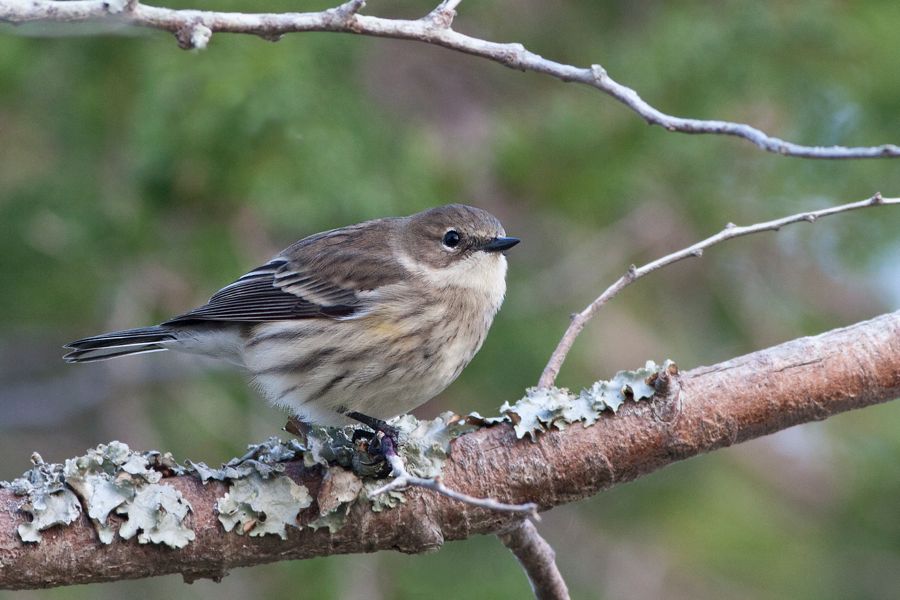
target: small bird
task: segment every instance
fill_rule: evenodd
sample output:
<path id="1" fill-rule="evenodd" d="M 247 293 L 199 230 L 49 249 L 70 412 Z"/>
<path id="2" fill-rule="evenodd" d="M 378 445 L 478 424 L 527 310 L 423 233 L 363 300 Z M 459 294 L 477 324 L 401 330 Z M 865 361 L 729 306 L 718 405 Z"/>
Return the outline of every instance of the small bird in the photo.
<path id="1" fill-rule="evenodd" d="M 498 219 L 483 209 L 452 203 L 405 217 L 377 219 L 312 235 L 299 241 L 214 294 L 208 303 L 158 325 L 113 332 L 70 342 L 66 362 L 90 362 L 139 353 L 172 350 L 224 359 L 247 369 L 256 385 L 273 405 L 283 407 L 304 423 L 342 427 L 356 421 L 382 430 L 386 420 L 409 411 L 432 398 L 454 381 L 480 348 L 505 296 L 507 263 L 503 252 L 520 242 L 507 235 Z"/>

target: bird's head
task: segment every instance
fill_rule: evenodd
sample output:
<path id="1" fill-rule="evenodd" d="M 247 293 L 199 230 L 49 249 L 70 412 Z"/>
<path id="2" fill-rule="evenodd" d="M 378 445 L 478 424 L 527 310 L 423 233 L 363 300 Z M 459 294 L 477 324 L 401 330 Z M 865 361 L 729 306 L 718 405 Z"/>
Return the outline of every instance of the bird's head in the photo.
<path id="1" fill-rule="evenodd" d="M 496 217 L 483 209 L 460 204 L 452 204 L 434 208 L 406 217 L 401 226 L 400 248 L 405 268 L 440 286 L 468 287 L 492 292 L 499 284 L 505 286 L 506 260 L 503 252 L 519 243 L 519 239 L 507 236 L 502 225 Z"/>

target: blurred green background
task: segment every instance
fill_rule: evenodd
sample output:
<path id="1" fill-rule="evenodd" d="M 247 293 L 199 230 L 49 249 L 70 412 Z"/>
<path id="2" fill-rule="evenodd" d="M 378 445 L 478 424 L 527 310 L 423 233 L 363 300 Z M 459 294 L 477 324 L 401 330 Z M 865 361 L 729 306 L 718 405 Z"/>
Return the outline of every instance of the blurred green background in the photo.
<path id="1" fill-rule="evenodd" d="M 524 242 L 510 253 L 509 295 L 482 352 L 449 390 L 417 412 L 426 417 L 447 409 L 491 413 L 535 383 L 571 312 L 584 306 L 632 262 L 643 263 L 709 235 L 730 221 L 743 224 L 864 198 L 876 191 L 900 195 L 900 161 L 812 161 L 774 156 L 736 139 L 666 133 L 595 91 L 419 44 L 332 34 L 288 35 L 277 45 L 249 36 L 216 35 L 204 53 L 184 52 L 163 32 L 34 26 L 0 29 L 0 278 L 0 479 L 20 475 L 34 449 L 55 462 L 112 439 L 214 464 L 281 430 L 285 416 L 262 403 L 241 374 L 218 364 L 165 353 L 90 365 L 65 365 L 60 359 L 63 342 L 108 330 L 144 325 L 184 311 L 301 236 L 369 218 L 410 213 L 436 204 L 461 201 L 489 208 Z M 579 504 L 554 509 L 540 525 L 576 598 L 897 598 L 900 586 L 900 406 L 888 404 L 808 425 L 677 465 Z M 457 30 L 498 41 L 518 41 L 546 57 L 581 65 L 598 62 L 656 106 L 676 115 L 746 121 L 780 137 L 808 144 L 870 145 L 900 141 L 900 4 L 896 0 L 717 2 L 495 0 L 462 4 Z M 900 309 L 900 209 L 882 207 L 728 243 L 637 283 L 604 309 L 579 339 L 559 382 L 575 389 L 647 360 L 671 358 L 687 369 Z M 384 553 L 278 564 L 235 571 L 221 583 L 182 584 L 180 576 L 25 593 L 22 598 L 368 598 L 523 598 L 530 590 L 513 557 L 492 537 L 453 543 L 427 557 Z M 253 11 L 318 10 L 326 3 L 226 1 L 169 5 Z M 371 3 L 368 14 L 416 18 L 434 7 L 431 3 Z"/>

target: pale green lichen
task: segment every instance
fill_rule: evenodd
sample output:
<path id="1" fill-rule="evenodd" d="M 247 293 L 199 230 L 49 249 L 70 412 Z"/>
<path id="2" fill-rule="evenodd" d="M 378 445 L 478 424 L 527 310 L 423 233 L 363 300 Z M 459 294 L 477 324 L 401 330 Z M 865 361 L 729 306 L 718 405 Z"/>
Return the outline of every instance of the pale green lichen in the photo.
<path id="1" fill-rule="evenodd" d="M 188 470 L 196 473 L 204 483 L 210 480 L 229 481 L 230 485 L 227 494 L 217 501 L 218 518 L 226 531 L 235 531 L 241 535 L 260 536 L 271 533 L 286 539 L 288 526 L 301 528 L 297 519 L 300 511 L 311 505 L 312 500 L 305 486 L 299 485 L 283 474 L 286 462 L 297 459 L 309 453 L 297 439 L 283 441 L 272 436 L 264 442 L 248 446 L 248 450 L 243 456 L 233 459 L 218 469 L 211 468 L 204 463 L 194 463 L 188 460 Z"/>
<path id="2" fill-rule="evenodd" d="M 303 444 L 297 438 L 284 441 L 273 437 L 261 444 L 249 445 L 246 453 L 215 470 L 200 461 L 181 468 L 169 454 L 132 452 L 125 444 L 111 441 L 61 465 L 45 464 L 37 454 L 33 458 L 34 467 L 20 478 L 0 485 L 27 499 L 19 506 L 31 519 L 17 528 L 22 541 L 39 542 L 43 530 L 72 523 L 85 510 L 103 543 L 111 543 L 115 536 L 182 549 L 196 534 L 184 523 L 192 508 L 177 489 L 161 482 L 163 475 L 195 474 L 205 483 L 212 479 L 229 483 L 228 492 L 216 502 L 220 521 L 226 530 L 253 536 L 271 534 L 286 538 L 288 527 L 300 528 L 299 514 L 314 503 L 307 489 L 284 474 L 286 461 L 302 460 L 306 467 L 323 469 L 323 478 L 316 500 L 318 515 L 306 525 L 313 529 L 327 527 L 332 534 L 342 527 L 353 504 L 366 501 L 375 513 L 405 503 L 404 493 L 394 490 L 371 498 L 370 493 L 384 483 L 371 477 L 385 467 L 366 450 L 366 440 L 354 440 L 354 428 L 311 427 Z M 518 439 L 529 435 L 533 441 L 540 432 L 581 422 L 586 427 L 595 423 L 604 411 L 616 412 L 624 402 L 651 399 L 667 376 L 678 372 L 671 360 L 659 366 L 651 361 L 642 369 L 618 372 L 610 381 L 599 381 L 576 395 L 562 388 L 530 389 L 515 404 L 504 403 L 499 417 L 484 418 L 474 412 L 463 418 L 447 412 L 430 421 L 421 421 L 407 414 L 389 422 L 398 432 L 398 452 L 410 474 L 426 479 L 439 476 L 450 453 L 450 440 L 469 431 L 505 422 L 512 423 Z"/>
<path id="3" fill-rule="evenodd" d="M 484 419 L 476 414 L 469 415 L 476 421 L 480 418 L 488 425 L 507 420 L 513 424 L 516 435 L 521 439 L 527 434 L 533 441 L 539 432 L 554 428 L 561 429 L 580 421 L 586 427 L 595 423 L 604 411 L 616 412 L 626 400 L 638 401 L 652 398 L 657 391 L 650 382 L 656 381 L 660 374 L 678 372 L 672 361 L 668 360 L 661 366 L 649 360 L 643 368 L 632 371 L 619 371 L 610 381 L 601 380 L 576 395 L 563 388 L 528 388 L 525 396 L 512 405 L 507 402 L 500 408 L 501 418 Z"/>
<path id="4" fill-rule="evenodd" d="M 218 469 L 211 468 L 202 462 L 186 461 L 188 466 L 186 471 L 196 473 L 204 484 L 211 479 L 220 481 L 241 479 L 255 473 L 265 478 L 284 471 L 284 463 L 298 458 L 305 453 L 305 448 L 298 440 L 294 439 L 283 441 L 275 437 L 270 437 L 263 443 L 249 445 L 246 453 L 242 456 L 231 460 Z"/>
<path id="5" fill-rule="evenodd" d="M 142 453 L 132 452 L 126 444 L 114 441 L 89 450 L 84 456 L 68 459 L 64 465 L 43 463 L 38 456 L 34 461 L 36 466 L 21 478 L 5 485 L 17 495 L 28 497 L 19 509 L 31 516 L 31 521 L 20 526 L 17 530 L 22 541 L 40 542 L 40 532 L 52 526 L 69 524 L 85 509 L 102 543 L 110 544 L 118 531 L 121 537 L 127 539 L 139 533 L 139 542 L 161 543 L 178 548 L 183 547 L 195 534 L 183 523 L 191 507 L 178 490 L 159 483 L 163 470 L 178 472 L 171 455 L 156 452 Z M 110 522 L 109 517 L 114 511 L 125 518 L 120 525 Z M 152 504 L 157 514 L 152 518 L 147 515 Z M 136 502 L 143 507 L 142 511 L 133 509 Z"/>
<path id="6" fill-rule="evenodd" d="M 138 542 L 144 544 L 148 543 L 163 544 L 173 548 L 182 548 L 195 539 L 195 533 L 189 528 L 185 527 L 183 523 L 191 507 L 178 490 L 168 485 L 150 484 L 138 490 L 131 502 L 122 504 L 117 510 L 118 515 L 127 515 L 127 521 L 120 526 L 119 533 L 122 538 L 129 539 L 137 535 Z"/>
<path id="7" fill-rule="evenodd" d="M 138 538 L 141 543 L 162 543 L 177 548 L 184 547 L 193 537 L 193 533 L 183 522 L 191 508 L 178 490 L 158 483 L 163 474 L 153 467 L 164 462 L 174 463 L 170 456 L 157 453 L 144 454 L 132 452 L 126 444 L 115 441 L 90 450 L 83 456 L 67 460 L 63 469 L 66 484 L 74 490 L 82 500 L 102 542 L 108 544 L 112 542 L 117 531 L 122 539 L 130 539 L 140 531 Z M 114 512 L 127 519 L 118 527 L 109 521 L 109 515 Z M 156 515 L 152 517 L 148 514 L 153 501 Z"/>
<path id="8" fill-rule="evenodd" d="M 56 525 L 67 525 L 76 519 L 81 514 L 81 508 L 77 497 L 70 490 L 63 490 L 57 493 L 37 495 L 34 499 L 25 503 L 21 508 L 31 513 L 34 519 L 30 522 L 21 524 L 17 527 L 17 533 L 24 542 L 39 542 L 42 538 L 40 532 Z"/>
<path id="9" fill-rule="evenodd" d="M 38 543 L 42 538 L 40 532 L 56 525 L 66 525 L 77 519 L 81 512 L 81 505 L 71 490 L 66 487 L 62 471 L 62 465 L 45 463 L 38 453 L 34 453 L 31 458 L 33 468 L 11 482 L 1 481 L 0 487 L 10 489 L 15 495 L 27 497 L 26 501 L 21 504 L 20 509 L 30 515 L 31 521 L 18 525 L 17 532 L 23 541 Z"/>
<path id="10" fill-rule="evenodd" d="M 304 466 L 311 467 L 317 465 L 327 466 L 331 464 L 336 464 L 346 468 L 352 467 L 356 446 L 352 439 L 354 429 L 349 427 L 335 428 L 312 426 L 306 434 L 306 450 L 303 456 Z"/>
<path id="11" fill-rule="evenodd" d="M 319 516 L 307 525 L 314 529 L 327 527 L 332 534 L 338 531 L 343 525 L 351 507 L 357 500 L 363 487 L 363 481 L 351 472 L 339 466 L 331 466 L 324 474 L 316 501 L 319 511 Z"/>
<path id="12" fill-rule="evenodd" d="M 216 507 L 219 514 L 219 520 L 228 532 L 234 530 L 240 535 L 261 536 L 267 534 L 275 534 L 286 540 L 288 526 L 299 527 L 297 520 L 300 511 L 311 505 L 312 499 L 306 487 L 297 484 L 287 476 L 281 475 L 265 478 L 258 473 L 254 472 L 242 478 L 232 481 L 228 493 L 217 501 Z"/>
<path id="13" fill-rule="evenodd" d="M 385 510 L 391 509 L 405 503 L 406 500 L 404 492 L 399 490 L 390 490 L 373 497 L 371 493 L 384 485 L 384 482 L 379 480 L 368 480 L 364 481 L 363 492 L 365 499 L 369 501 L 372 512 L 381 512 Z"/>
<path id="14" fill-rule="evenodd" d="M 399 453 L 404 462 L 409 473 L 417 477 L 430 478 L 440 475 L 444 463 L 449 456 L 451 439 L 478 428 L 458 418 L 453 412 L 445 412 L 432 421 L 421 421 L 410 415 L 401 416 L 391 421 L 391 425 L 399 429 Z"/>

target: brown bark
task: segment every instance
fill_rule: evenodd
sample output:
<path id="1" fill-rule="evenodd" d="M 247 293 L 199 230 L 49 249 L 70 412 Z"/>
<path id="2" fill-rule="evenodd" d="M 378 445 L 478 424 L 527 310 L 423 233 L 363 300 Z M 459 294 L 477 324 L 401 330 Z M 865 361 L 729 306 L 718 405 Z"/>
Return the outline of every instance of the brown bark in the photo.
<path id="1" fill-rule="evenodd" d="M 631 480 L 679 460 L 834 414 L 900 397 L 900 316 L 898 312 L 814 337 L 803 338 L 715 365 L 686 371 L 671 381 L 666 398 L 624 405 L 617 415 L 607 414 L 593 427 L 575 426 L 541 435 L 536 442 L 516 439 L 511 427 L 504 425 L 480 430 L 457 439 L 443 473 L 446 486 L 478 497 L 490 496 L 509 503 L 537 502 L 543 510 L 592 495 L 619 482 Z M 193 476 L 169 479 L 194 506 L 189 524 L 198 537 L 182 551 L 117 539 L 112 545 L 101 545 L 85 516 L 68 527 L 47 530 L 41 544 L 21 544 L 14 530 L 24 517 L 16 510 L 21 499 L 0 489 L 0 587 L 20 589 L 141 577 L 179 572 L 187 578 L 220 577 L 231 568 L 281 560 L 391 549 L 414 553 L 436 548 L 446 540 L 464 539 L 472 535 L 508 531 L 519 516 L 478 509 L 420 489 L 409 490 L 405 505 L 376 514 L 360 504 L 353 508 L 344 527 L 332 535 L 326 530 L 291 530 L 285 542 L 274 536 L 251 538 L 224 532 L 214 513 L 215 500 L 226 492 L 222 483 L 200 484 Z M 292 463 L 287 471 L 315 497 L 321 482 L 319 472 Z M 305 521 L 316 517 L 316 503 L 301 515 Z"/>
<path id="2" fill-rule="evenodd" d="M 510 531 L 499 533 L 498 537 L 510 550 L 514 554 L 527 575 L 536 600 L 569 600 L 570 596 L 566 585 L 556 565 L 554 550 L 538 533 L 536 528 L 530 520 L 524 520 Z"/>

